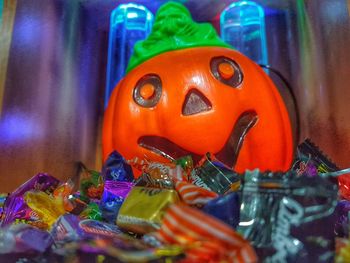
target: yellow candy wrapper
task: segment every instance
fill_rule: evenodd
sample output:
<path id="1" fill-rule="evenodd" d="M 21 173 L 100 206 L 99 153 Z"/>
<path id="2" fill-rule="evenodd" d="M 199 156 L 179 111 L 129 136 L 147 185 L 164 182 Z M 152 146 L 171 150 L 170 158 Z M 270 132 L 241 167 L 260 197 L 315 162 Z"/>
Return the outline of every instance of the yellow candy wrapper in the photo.
<path id="1" fill-rule="evenodd" d="M 126 199 L 120 208 L 116 223 L 119 227 L 132 232 L 142 234 L 148 233 L 159 229 L 163 216 L 169 205 L 181 201 L 176 191 L 172 189 L 164 189 L 135 186 L 128 195 Z"/>
<path id="2" fill-rule="evenodd" d="M 43 222 L 47 223 L 50 227 L 56 221 L 58 217 L 66 213 L 64 205 L 64 199 L 60 196 L 56 198 L 41 191 L 30 191 L 24 194 L 24 199 L 29 207 L 37 213 Z"/>

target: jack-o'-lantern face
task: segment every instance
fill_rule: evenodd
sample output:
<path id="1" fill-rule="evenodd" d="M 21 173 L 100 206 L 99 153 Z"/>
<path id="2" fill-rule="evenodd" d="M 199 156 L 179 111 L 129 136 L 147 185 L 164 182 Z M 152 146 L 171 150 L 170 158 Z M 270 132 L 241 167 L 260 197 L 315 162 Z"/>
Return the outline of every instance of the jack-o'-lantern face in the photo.
<path id="1" fill-rule="evenodd" d="M 105 158 L 115 149 L 127 159 L 137 157 L 160 161 L 166 161 L 190 154 L 197 160 L 207 152 L 214 153 L 218 159 L 238 171 L 257 168 L 264 170 L 287 170 L 292 160 L 293 152 L 293 141 L 290 121 L 287 110 L 277 89 L 263 70 L 249 59 L 234 50 L 220 47 L 196 47 L 166 52 L 151 58 L 129 72 L 117 86 L 112 95 L 105 115 L 103 133 L 103 153 Z"/>

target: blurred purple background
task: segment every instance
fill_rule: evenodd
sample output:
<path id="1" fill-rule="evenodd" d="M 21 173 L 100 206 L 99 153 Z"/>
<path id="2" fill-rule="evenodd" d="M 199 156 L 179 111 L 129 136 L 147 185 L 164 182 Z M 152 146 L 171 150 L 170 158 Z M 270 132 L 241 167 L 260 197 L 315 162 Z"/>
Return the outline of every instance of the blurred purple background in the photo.
<path id="1" fill-rule="evenodd" d="M 76 171 L 75 162 L 81 161 L 91 168 L 99 169 L 101 165 L 101 121 L 103 116 L 108 44 L 109 16 L 111 12 L 118 4 L 131 1 L 101 0 L 5 0 L 0 35 L 0 172 L 0 192 L 10 191 L 38 172 L 47 172 L 62 179 L 74 176 Z M 268 60 L 270 65 L 282 72 L 292 85 L 299 103 L 301 122 L 301 139 L 309 137 L 314 141 L 341 167 L 350 167 L 350 119 L 348 106 L 350 102 L 350 24 L 347 0 L 320 0 L 316 1 L 286 0 L 259 0 L 266 13 L 266 30 L 269 55 Z M 184 1 L 196 21 L 211 21 L 219 31 L 219 15 L 225 7 L 235 1 L 188 0 Z M 143 4 L 154 13 L 160 5 L 166 1 L 140 1 L 132 2 Z M 289 97 L 283 93 L 291 113 L 294 109 Z"/>

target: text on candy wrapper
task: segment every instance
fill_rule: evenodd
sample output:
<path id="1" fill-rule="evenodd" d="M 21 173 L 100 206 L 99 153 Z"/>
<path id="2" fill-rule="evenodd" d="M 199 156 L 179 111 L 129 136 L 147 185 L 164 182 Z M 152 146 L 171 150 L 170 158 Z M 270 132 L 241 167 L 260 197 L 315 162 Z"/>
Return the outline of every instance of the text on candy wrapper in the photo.
<path id="1" fill-rule="evenodd" d="M 294 225 L 296 226 L 300 224 L 300 221 L 304 214 L 303 207 L 296 201 L 291 198 L 287 197 L 283 197 L 281 201 L 277 217 L 277 225 L 275 229 L 272 234 L 272 239 L 273 245 L 276 251 L 274 255 L 267 259 L 266 262 L 277 263 L 287 262 L 287 255 L 290 254 L 295 255 L 299 250 L 300 245 L 300 241 L 296 239 L 290 235 L 291 226 Z"/>

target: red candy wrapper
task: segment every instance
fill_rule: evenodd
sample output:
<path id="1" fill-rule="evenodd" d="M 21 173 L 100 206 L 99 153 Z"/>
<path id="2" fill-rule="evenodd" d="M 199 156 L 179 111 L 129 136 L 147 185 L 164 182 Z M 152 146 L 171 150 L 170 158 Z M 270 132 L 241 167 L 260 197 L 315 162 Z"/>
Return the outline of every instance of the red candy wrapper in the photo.
<path id="1" fill-rule="evenodd" d="M 182 262 L 218 262 L 222 261 L 233 262 L 257 262 L 257 258 L 254 250 L 246 240 L 237 233 L 229 226 L 222 222 L 196 209 L 180 204 L 173 204 L 167 210 L 160 229 L 156 234 L 159 239 L 165 243 L 170 244 L 178 244 L 186 247 L 187 258 Z"/>
<path id="2" fill-rule="evenodd" d="M 70 178 L 68 181 L 60 185 L 54 190 L 53 195 L 56 198 L 62 198 L 64 203 L 64 207 L 67 212 L 71 212 L 75 207 L 76 205 L 72 202 L 69 200 L 69 196 L 73 194 L 74 183 L 73 182 Z"/>
<path id="3" fill-rule="evenodd" d="M 339 190 L 342 197 L 347 200 L 349 201 L 350 199 L 350 172 L 349 174 L 345 174 L 338 177 Z"/>
<path id="4" fill-rule="evenodd" d="M 203 206 L 205 204 L 213 199 L 217 198 L 218 194 L 214 192 L 195 185 L 187 182 L 183 182 L 179 181 L 175 183 L 175 188 L 178 192 L 183 202 L 189 205 Z"/>

